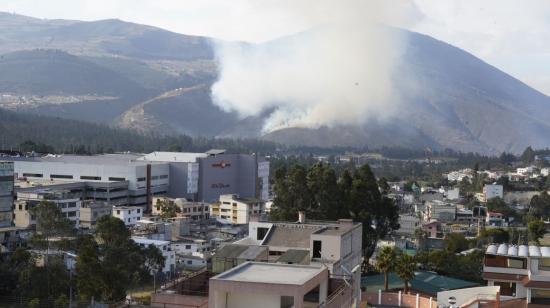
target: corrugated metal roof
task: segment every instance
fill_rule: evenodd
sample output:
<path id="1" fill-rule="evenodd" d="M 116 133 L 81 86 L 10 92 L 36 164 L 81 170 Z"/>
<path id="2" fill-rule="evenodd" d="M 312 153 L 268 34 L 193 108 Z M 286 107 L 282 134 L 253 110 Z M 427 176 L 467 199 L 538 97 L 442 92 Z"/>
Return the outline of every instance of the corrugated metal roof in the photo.
<path id="1" fill-rule="evenodd" d="M 486 254 L 507 256 L 516 257 L 550 257 L 550 247 L 543 247 L 532 245 L 529 246 L 525 245 L 521 245 L 495 244 L 490 244 L 486 250 Z"/>

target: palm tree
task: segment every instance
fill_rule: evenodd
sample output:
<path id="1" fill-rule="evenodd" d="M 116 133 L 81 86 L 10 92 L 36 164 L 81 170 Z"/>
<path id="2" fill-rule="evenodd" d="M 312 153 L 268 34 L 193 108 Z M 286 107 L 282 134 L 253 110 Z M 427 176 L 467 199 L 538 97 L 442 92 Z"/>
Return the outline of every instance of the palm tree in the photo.
<path id="1" fill-rule="evenodd" d="M 384 246 L 380 251 L 377 256 L 376 261 L 376 266 L 377 270 L 384 273 L 384 287 L 385 291 L 388 291 L 388 285 L 389 283 L 388 278 L 389 272 L 394 271 L 397 256 L 397 252 L 395 248 L 388 246 Z"/>
<path id="2" fill-rule="evenodd" d="M 397 259 L 395 269 L 396 269 L 396 273 L 400 279 L 404 281 L 405 285 L 404 292 L 408 294 L 409 288 L 408 283 L 413 280 L 415 276 L 416 264 L 415 258 L 405 253 L 401 253 Z"/>

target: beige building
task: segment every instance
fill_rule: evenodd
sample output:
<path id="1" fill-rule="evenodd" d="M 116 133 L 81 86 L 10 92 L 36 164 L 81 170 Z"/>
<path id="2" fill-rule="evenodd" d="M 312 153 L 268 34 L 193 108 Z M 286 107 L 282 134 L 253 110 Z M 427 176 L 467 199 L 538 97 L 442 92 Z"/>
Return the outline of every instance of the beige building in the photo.
<path id="1" fill-rule="evenodd" d="M 211 278 L 209 284 L 209 295 L 208 308 L 236 308 L 251 307 L 274 308 L 290 308 L 317 307 L 326 303 L 328 290 L 329 278 L 328 270 L 324 267 L 265 263 L 247 262 Z"/>
<path id="2" fill-rule="evenodd" d="M 96 224 L 99 219 L 104 216 L 110 216 L 112 213 L 112 206 L 106 203 L 93 201 L 84 201 L 80 208 L 80 228 L 95 229 Z"/>
<path id="3" fill-rule="evenodd" d="M 255 216 L 258 217 L 266 213 L 265 202 L 259 199 L 249 198 L 241 198 L 236 195 L 221 195 L 219 199 L 219 203 L 212 204 L 210 208 L 210 216 L 215 217 L 229 221 L 234 224 L 247 224 L 250 220 L 250 218 Z"/>
<path id="4" fill-rule="evenodd" d="M 35 217 L 32 215 L 30 210 L 41 202 L 51 202 L 58 206 L 65 218 L 73 222 L 75 227 L 79 228 L 79 215 L 82 202 L 79 197 L 70 192 L 64 191 L 51 191 L 47 189 L 36 189 L 38 190 L 17 193 L 17 201 L 15 202 L 14 215 L 14 222 L 17 227 L 26 228 L 32 227 L 36 224 Z"/>

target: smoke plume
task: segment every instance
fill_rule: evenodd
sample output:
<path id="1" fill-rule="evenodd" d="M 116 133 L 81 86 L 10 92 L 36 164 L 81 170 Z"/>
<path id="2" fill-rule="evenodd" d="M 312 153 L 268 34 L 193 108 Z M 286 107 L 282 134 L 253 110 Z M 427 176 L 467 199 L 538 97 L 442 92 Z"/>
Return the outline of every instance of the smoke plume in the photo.
<path id="1" fill-rule="evenodd" d="M 266 111 L 271 112 L 264 124 L 264 133 L 287 127 L 305 127 L 314 128 L 325 126 L 363 124 L 371 118 L 384 119 L 399 110 L 399 99 L 392 86 L 392 76 L 400 60 L 403 48 L 402 41 L 397 32 L 380 24 L 399 17 L 399 12 L 390 10 L 377 1 L 318 1 L 283 1 L 290 15 L 303 24 L 310 24 L 311 28 L 290 36 L 259 44 L 237 43 L 218 43 L 215 48 L 219 69 L 219 78 L 212 88 L 213 101 L 224 110 L 238 112 L 242 117 L 258 115 Z"/>

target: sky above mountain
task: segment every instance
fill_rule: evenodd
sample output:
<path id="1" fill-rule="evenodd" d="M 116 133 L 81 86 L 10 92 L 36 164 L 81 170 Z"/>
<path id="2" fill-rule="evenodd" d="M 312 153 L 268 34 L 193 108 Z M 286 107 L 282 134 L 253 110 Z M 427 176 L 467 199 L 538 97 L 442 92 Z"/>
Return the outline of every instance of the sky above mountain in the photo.
<path id="1" fill-rule="evenodd" d="M 546 94 L 550 94 L 550 1 L 540 0 L 521 1 L 505 0 L 486 0 L 482 1 L 468 0 L 457 1 L 447 0 L 400 0 L 390 1 L 374 0 L 370 1 L 356 0 L 266 0 L 262 1 L 248 0 L 80 0 L 51 0 L 47 1 L 29 0 L 1 0 L 0 11 L 10 12 L 42 18 L 90 20 L 117 18 L 128 21 L 151 25 L 186 34 L 203 35 L 229 40 L 257 42 L 267 41 L 321 25 L 350 18 L 350 12 L 354 12 L 353 19 L 364 14 L 377 21 L 430 35 L 466 50 L 518 78 Z"/>

